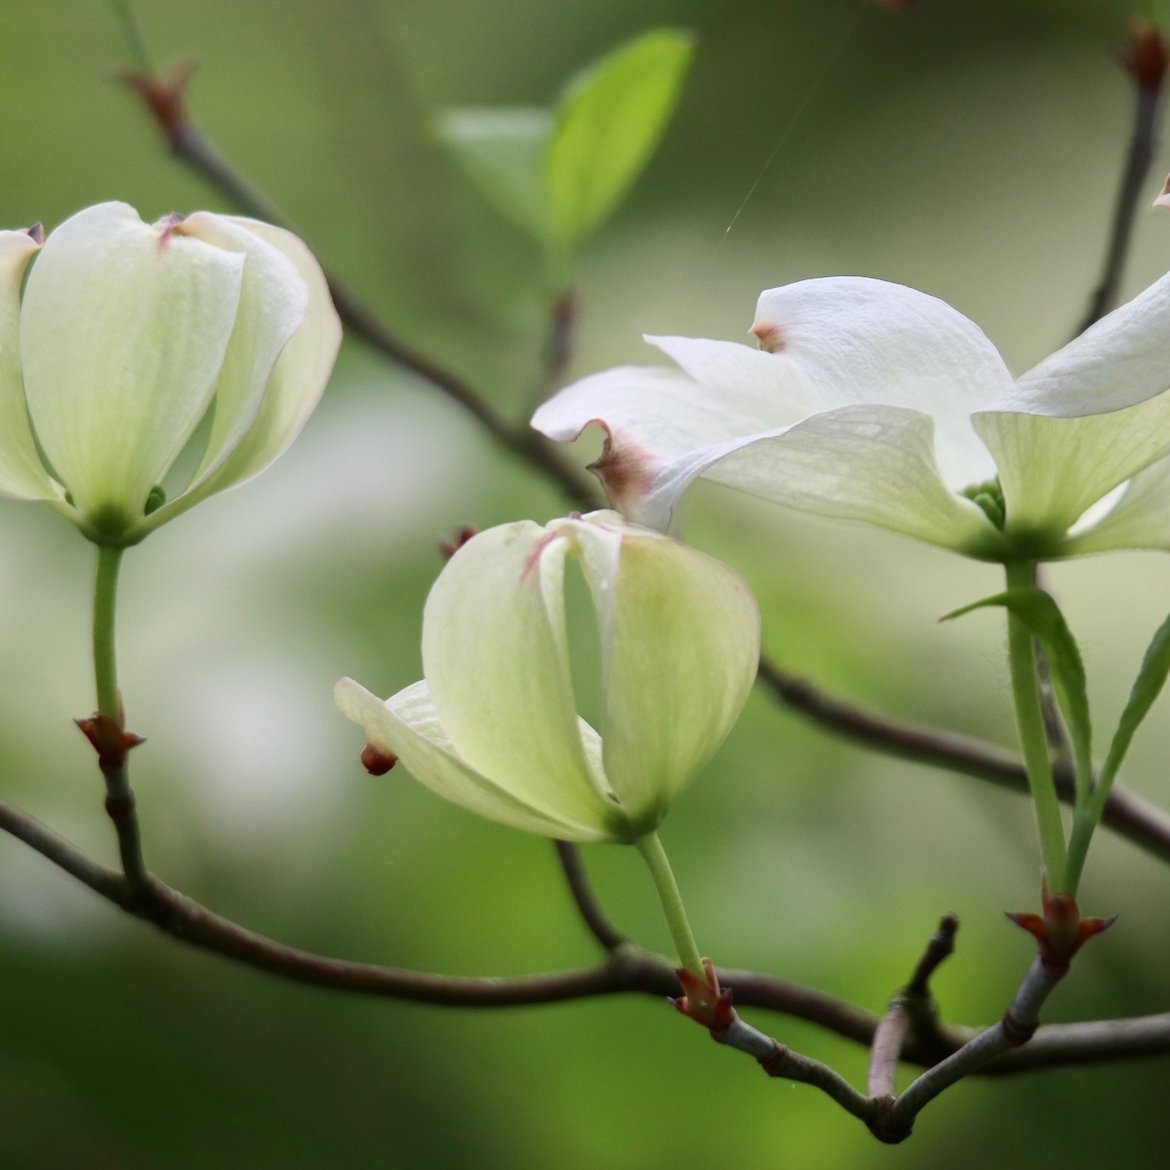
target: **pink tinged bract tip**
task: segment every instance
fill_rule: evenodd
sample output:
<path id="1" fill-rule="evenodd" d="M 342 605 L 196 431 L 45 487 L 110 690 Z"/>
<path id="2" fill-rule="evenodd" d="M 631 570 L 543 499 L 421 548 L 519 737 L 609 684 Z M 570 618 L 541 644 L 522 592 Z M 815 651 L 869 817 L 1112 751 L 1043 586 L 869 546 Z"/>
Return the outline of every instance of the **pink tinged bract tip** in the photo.
<path id="1" fill-rule="evenodd" d="M 760 349 L 769 353 L 775 353 L 784 349 L 786 345 L 786 341 L 783 330 L 779 325 L 771 323 L 758 323 L 749 332 L 757 338 Z"/>

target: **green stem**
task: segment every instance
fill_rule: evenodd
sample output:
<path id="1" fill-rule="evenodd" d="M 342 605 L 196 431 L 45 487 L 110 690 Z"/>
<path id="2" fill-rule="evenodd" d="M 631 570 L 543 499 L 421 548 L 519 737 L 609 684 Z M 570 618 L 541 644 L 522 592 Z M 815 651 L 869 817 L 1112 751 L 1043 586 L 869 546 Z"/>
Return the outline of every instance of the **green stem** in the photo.
<path id="1" fill-rule="evenodd" d="M 117 679 L 115 625 L 118 578 L 123 548 L 99 546 L 93 605 L 93 649 L 98 713 L 107 719 L 113 732 L 103 728 L 103 733 L 121 737 L 124 731 L 121 699 Z M 129 781 L 125 757 L 130 746 L 121 743 L 106 755 L 96 742 L 99 752 L 99 763 L 106 786 L 105 806 L 117 833 L 123 871 L 133 890 L 141 889 L 147 881 L 133 794 Z"/>
<path id="2" fill-rule="evenodd" d="M 638 840 L 635 844 L 646 863 L 655 885 L 674 942 L 682 965 L 704 981 L 706 977 L 702 962 L 668 858 L 656 832 L 652 832 Z"/>
<path id="3" fill-rule="evenodd" d="M 1065 883 L 1069 888 L 1068 892 L 1075 894 L 1085 863 L 1090 842 L 1100 820 L 1090 812 L 1079 812 L 1075 813 L 1069 840 Z"/>
<path id="4" fill-rule="evenodd" d="M 152 72 L 152 65 L 141 30 L 133 11 L 131 0 L 111 0 L 111 6 L 115 18 L 121 26 L 127 41 L 128 48 L 137 68 L 146 73 Z"/>
<path id="5" fill-rule="evenodd" d="M 93 649 L 97 696 L 97 708 L 100 713 L 121 722 L 121 705 L 117 679 L 115 636 L 115 620 L 118 577 L 123 549 L 118 547 L 99 546 L 94 595 L 93 622 Z"/>
<path id="6" fill-rule="evenodd" d="M 1071 893 L 1075 891 L 1067 888 L 1065 836 L 1046 738 L 1033 637 L 1025 622 L 1008 610 L 1008 649 L 1011 680 L 1019 737 L 1035 811 L 1044 865 L 1052 893 Z M 1035 567 L 1030 561 L 1006 565 L 1007 588 L 1029 588 L 1033 586 Z"/>

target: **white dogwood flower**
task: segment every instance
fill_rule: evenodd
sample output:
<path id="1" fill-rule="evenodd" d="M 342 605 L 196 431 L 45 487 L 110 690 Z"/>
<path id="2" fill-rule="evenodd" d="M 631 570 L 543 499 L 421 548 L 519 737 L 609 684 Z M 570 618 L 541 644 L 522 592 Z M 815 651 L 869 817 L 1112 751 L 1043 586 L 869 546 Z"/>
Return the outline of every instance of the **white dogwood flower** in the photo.
<path id="1" fill-rule="evenodd" d="M 338 683 L 335 698 L 342 711 L 365 729 L 368 744 L 387 764 L 396 758 L 426 787 L 478 814 L 524 830 L 572 841 L 637 841 L 653 831 L 677 796 L 725 738 L 746 700 L 759 662 L 759 611 L 746 582 L 721 563 L 655 532 L 628 526 L 613 512 L 557 520 L 543 527 L 526 520 L 480 532 L 456 552 L 437 579 L 425 606 L 422 643 L 424 679 L 384 701 L 348 678 Z M 590 592 L 601 650 L 602 696 L 599 731 L 578 716 L 565 614 L 565 562 L 578 564 Z"/>
<path id="2" fill-rule="evenodd" d="M 666 337 L 646 338 L 676 362 L 675 368 L 626 367 L 592 375 L 561 391 L 537 411 L 532 425 L 552 439 L 571 442 L 594 421 L 606 431 L 605 453 L 595 466 L 614 506 L 636 522 L 666 530 L 679 497 L 700 476 L 801 510 L 874 524 L 970 555 L 993 560 L 1046 559 L 1123 547 L 1170 548 L 1170 353 L 1170 280 L 1167 276 L 1016 381 L 980 328 L 944 302 L 903 286 L 865 278 L 812 279 L 762 293 L 752 330 L 762 349 L 721 341 Z M 1103 515 L 1086 513 L 1122 484 L 1129 484 Z"/>
<path id="3" fill-rule="evenodd" d="M 127 546 L 206 496 L 241 483 L 266 467 L 292 442 L 321 396 L 340 343 L 340 326 L 321 270 L 301 240 L 284 230 L 252 220 L 201 212 L 148 225 L 126 204 L 106 203 L 85 209 L 64 222 L 41 244 L 39 231 L 0 231 L 0 493 L 48 502 L 99 545 Z"/>

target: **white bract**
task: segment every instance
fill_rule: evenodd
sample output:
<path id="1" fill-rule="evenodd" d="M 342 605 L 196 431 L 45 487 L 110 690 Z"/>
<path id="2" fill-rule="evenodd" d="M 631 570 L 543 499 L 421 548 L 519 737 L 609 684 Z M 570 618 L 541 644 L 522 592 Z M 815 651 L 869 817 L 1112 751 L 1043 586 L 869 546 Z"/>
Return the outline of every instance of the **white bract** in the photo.
<path id="1" fill-rule="evenodd" d="M 340 326 L 321 270 L 303 243 L 289 232 L 256 221 L 201 212 L 148 225 L 125 203 L 105 203 L 82 211 L 60 225 L 41 246 L 38 232 L 0 231 L 0 493 L 48 502 L 100 545 L 128 545 L 201 499 L 251 478 L 275 459 L 295 437 L 321 396 L 340 343 Z"/>
<path id="2" fill-rule="evenodd" d="M 432 588 L 424 612 L 422 651 L 425 679 L 383 701 L 350 679 L 339 681 L 335 696 L 341 711 L 363 727 L 375 751 L 397 757 L 418 780 L 440 795 L 490 819 L 538 834 L 574 841 L 635 841 L 654 829 L 683 788 L 722 742 L 743 706 L 758 667 L 759 609 L 746 583 L 725 565 L 655 532 L 629 527 L 613 512 L 557 520 L 543 527 L 527 520 L 496 527 L 475 536 L 452 557 Z M 578 562 L 595 608 L 603 671 L 600 733 L 578 715 L 565 625 L 565 560 Z"/>
<path id="3" fill-rule="evenodd" d="M 974 556 L 993 560 L 1044 559 L 1124 547 L 1170 548 L 1170 362 L 1170 280 L 1167 276 L 1016 381 L 979 327 L 940 300 L 905 287 L 867 278 L 817 278 L 762 293 L 753 329 L 762 349 L 717 340 L 648 337 L 678 368 L 625 367 L 594 375 L 565 388 L 537 411 L 532 425 L 554 440 L 572 441 L 593 421 L 606 430 L 605 451 L 596 465 L 613 505 L 636 522 L 666 530 L 680 495 L 699 476 L 805 511 L 874 524 Z M 1087 517 L 1086 512 L 1126 482 L 1125 492 Z"/>

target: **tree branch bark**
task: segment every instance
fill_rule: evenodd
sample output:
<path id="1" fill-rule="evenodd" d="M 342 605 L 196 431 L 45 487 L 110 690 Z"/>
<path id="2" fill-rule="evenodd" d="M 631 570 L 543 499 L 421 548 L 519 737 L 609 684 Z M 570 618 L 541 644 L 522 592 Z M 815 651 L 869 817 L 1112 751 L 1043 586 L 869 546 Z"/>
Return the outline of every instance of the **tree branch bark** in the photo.
<path id="1" fill-rule="evenodd" d="M 93 861 L 56 833 L 9 804 L 0 801 L 0 827 L 121 910 L 150 923 L 175 940 L 292 981 L 337 991 L 454 1007 L 500 1007 L 564 1001 L 620 993 L 641 993 L 659 998 L 680 996 L 682 989 L 669 961 L 625 941 L 615 947 L 601 965 L 573 971 L 517 977 L 455 977 L 327 957 L 289 946 L 249 930 L 217 914 L 152 876 L 137 889 L 121 873 Z M 1170 1055 L 1170 1014 L 1041 1027 L 1028 1047 L 1002 1055 L 980 1072 L 1002 1074 L 1049 1067 Z M 737 1006 L 762 1008 L 804 1020 L 863 1045 L 872 1045 L 879 1017 L 818 990 L 775 977 L 747 971 L 718 968 L 719 984 L 734 991 Z M 975 1029 L 943 1026 L 928 1047 L 911 1036 L 901 1051 L 902 1061 L 928 1067 L 940 1060 L 939 1044 L 955 1052 L 978 1033 Z"/>

